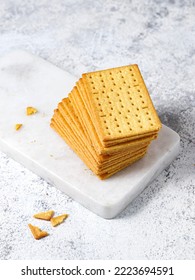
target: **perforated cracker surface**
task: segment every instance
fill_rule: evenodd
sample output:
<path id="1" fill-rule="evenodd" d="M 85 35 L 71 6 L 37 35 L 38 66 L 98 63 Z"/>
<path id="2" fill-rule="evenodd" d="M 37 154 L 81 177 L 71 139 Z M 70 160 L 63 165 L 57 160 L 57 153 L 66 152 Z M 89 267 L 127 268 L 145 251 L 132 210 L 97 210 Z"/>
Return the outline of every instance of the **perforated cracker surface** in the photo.
<path id="1" fill-rule="evenodd" d="M 91 115 L 95 126 L 99 134 L 103 141 L 111 141 L 116 139 L 129 138 L 133 138 L 139 135 L 143 137 L 144 134 L 148 134 L 156 132 L 161 128 L 161 123 L 155 110 L 137 65 L 130 65 L 106 70 L 83 74 L 83 81 L 90 105 Z"/>

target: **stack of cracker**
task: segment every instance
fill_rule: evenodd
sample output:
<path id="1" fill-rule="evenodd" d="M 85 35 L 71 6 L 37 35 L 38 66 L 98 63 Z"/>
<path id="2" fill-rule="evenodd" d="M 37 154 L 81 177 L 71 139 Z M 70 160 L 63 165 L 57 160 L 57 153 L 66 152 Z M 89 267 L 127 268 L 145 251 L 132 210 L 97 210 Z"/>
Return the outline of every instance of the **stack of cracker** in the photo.
<path id="1" fill-rule="evenodd" d="M 111 69 L 83 74 L 81 79 L 77 83 L 68 96 L 59 103 L 51 121 L 51 125 L 56 131 L 77 154 L 92 171 L 101 179 L 105 179 L 136 161 L 140 159 L 145 155 L 149 145 L 157 136 L 158 132 L 161 127 L 161 123 L 156 112 L 138 67 L 137 65 L 130 65 Z"/>

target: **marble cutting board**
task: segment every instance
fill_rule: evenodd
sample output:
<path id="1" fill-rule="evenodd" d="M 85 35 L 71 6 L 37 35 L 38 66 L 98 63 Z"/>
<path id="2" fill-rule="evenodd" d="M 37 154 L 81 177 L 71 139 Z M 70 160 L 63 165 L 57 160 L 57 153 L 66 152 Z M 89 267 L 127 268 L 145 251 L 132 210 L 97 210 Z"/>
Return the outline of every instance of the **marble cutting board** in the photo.
<path id="1" fill-rule="evenodd" d="M 0 149 L 8 155 L 28 168 L 49 182 L 93 212 L 104 218 L 113 218 L 123 210 L 131 201 L 175 159 L 179 152 L 180 139 L 177 133 L 165 126 L 161 129 L 158 139 L 153 142 L 150 147 L 146 156 L 136 163 L 108 179 L 104 181 L 99 180 L 84 164 L 54 131 L 50 128 L 49 124 L 54 110 L 60 100 L 68 94 L 77 79 L 66 72 L 58 68 L 52 64 L 42 59 L 24 51 L 14 51 L 0 58 Z M 38 113 L 31 116 L 26 116 L 25 109 L 28 106 L 33 106 L 38 109 Z M 15 131 L 14 125 L 21 122 L 23 126 L 19 131 Z"/>

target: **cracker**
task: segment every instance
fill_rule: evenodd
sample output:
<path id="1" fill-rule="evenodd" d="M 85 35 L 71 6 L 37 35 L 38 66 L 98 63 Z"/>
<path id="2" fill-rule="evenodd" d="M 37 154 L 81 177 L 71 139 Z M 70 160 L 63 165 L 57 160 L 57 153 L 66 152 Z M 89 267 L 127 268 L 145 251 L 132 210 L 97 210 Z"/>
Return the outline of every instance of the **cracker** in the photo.
<path id="1" fill-rule="evenodd" d="M 54 211 L 53 210 L 49 210 L 49 211 L 37 213 L 38 214 L 33 215 L 34 218 L 45 220 L 49 221 L 53 216 L 54 215 Z"/>
<path id="2" fill-rule="evenodd" d="M 109 177 L 144 156 L 151 141 L 157 137 L 161 124 L 153 105 L 137 65 L 132 65 L 84 74 L 70 93 L 68 98 L 65 98 L 59 103 L 58 108 L 54 113 L 51 123 L 51 127 L 60 135 L 71 148 L 83 161 L 99 178 L 104 179 Z"/>
<path id="3" fill-rule="evenodd" d="M 33 107 L 27 107 L 26 110 L 26 115 L 31 115 L 37 113 L 37 109 Z"/>
<path id="4" fill-rule="evenodd" d="M 135 139 L 140 136 L 152 134 L 161 128 L 161 124 L 153 105 L 144 82 L 137 65 L 133 65 L 127 66 L 100 71 L 83 74 L 82 78 L 85 89 L 85 92 L 88 96 L 88 100 L 90 103 L 89 108 L 91 108 L 90 115 L 100 138 L 103 143 L 123 138 L 126 142 L 126 139 Z"/>
<path id="5" fill-rule="evenodd" d="M 42 231 L 39 227 L 33 226 L 32 224 L 28 224 L 28 225 L 30 229 L 32 234 L 33 234 L 34 238 L 38 240 L 45 237 L 49 235 L 46 231 Z"/>
<path id="6" fill-rule="evenodd" d="M 22 126 L 22 124 L 15 124 L 15 130 L 19 130 Z"/>
<path id="7" fill-rule="evenodd" d="M 51 223 L 53 227 L 55 227 L 62 223 L 64 220 L 68 218 L 68 214 L 65 214 L 51 218 Z"/>

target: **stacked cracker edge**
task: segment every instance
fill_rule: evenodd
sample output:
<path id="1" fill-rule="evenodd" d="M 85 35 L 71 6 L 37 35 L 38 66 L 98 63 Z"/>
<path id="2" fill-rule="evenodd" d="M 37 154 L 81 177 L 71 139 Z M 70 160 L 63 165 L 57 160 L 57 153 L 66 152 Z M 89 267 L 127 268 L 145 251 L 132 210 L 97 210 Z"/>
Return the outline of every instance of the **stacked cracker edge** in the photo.
<path id="1" fill-rule="evenodd" d="M 137 65 L 130 65 L 83 74 L 72 90 L 67 97 L 62 100 L 55 111 L 51 121 L 51 126 L 65 141 L 71 148 L 100 179 L 105 179 L 140 159 L 145 155 L 152 140 L 156 138 L 161 127 L 161 123 L 156 112 L 141 74 Z"/>

